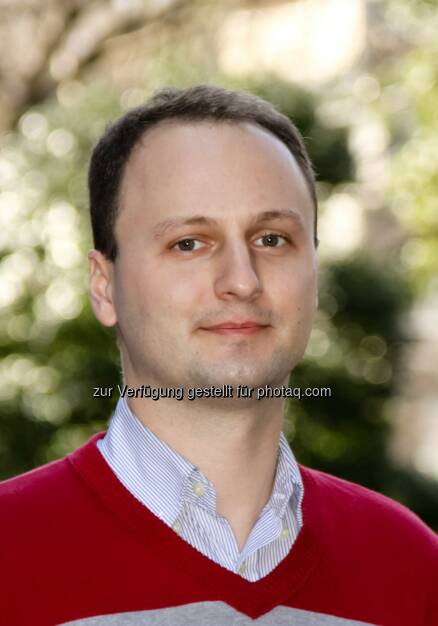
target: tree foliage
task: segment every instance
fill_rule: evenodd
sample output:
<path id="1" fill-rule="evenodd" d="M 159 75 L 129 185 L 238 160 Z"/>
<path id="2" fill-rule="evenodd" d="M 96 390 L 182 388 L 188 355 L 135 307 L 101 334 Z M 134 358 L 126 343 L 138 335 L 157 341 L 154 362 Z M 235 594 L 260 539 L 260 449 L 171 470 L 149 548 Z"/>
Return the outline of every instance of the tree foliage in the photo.
<path id="1" fill-rule="evenodd" d="M 3 137 L 0 165 L 0 305 L 4 314 L 0 321 L 0 475 L 3 479 L 64 455 L 84 442 L 93 433 L 104 429 L 117 398 L 93 399 L 94 386 L 116 386 L 120 379 L 120 365 L 114 332 L 99 326 L 88 306 L 86 252 L 92 246 L 86 192 L 86 173 L 90 150 L 107 122 L 147 97 L 157 84 L 186 84 L 206 81 L 207 70 L 180 61 L 171 53 L 160 57 L 155 70 L 134 89 L 120 90 L 104 77 L 65 79 L 37 103 L 26 107 L 14 130 Z M 385 96 L 380 112 L 386 120 L 396 165 L 392 179 L 392 202 L 413 237 L 401 251 L 400 267 L 387 266 L 363 252 L 352 257 L 322 264 L 320 280 L 320 305 L 306 357 L 290 377 L 294 386 L 332 388 L 332 398 L 307 398 L 290 402 L 286 428 L 299 461 L 381 491 L 407 504 L 431 525 L 438 529 L 438 498 L 434 481 L 392 466 L 386 451 L 391 429 L 390 404 L 400 363 L 400 350 L 407 340 L 400 328 L 399 319 L 418 293 L 419 283 L 429 284 L 437 267 L 437 155 L 435 103 L 437 99 L 437 57 L 433 41 L 420 50 L 409 49 L 399 64 L 381 64 L 378 77 Z M 319 95 L 301 90 L 272 76 L 236 79 L 217 74 L 210 81 L 259 93 L 292 118 L 303 133 L 319 180 L 328 194 L 338 186 L 356 180 L 356 165 L 350 149 L 348 124 L 326 125 L 318 114 Z M 396 112 L 394 83 L 407 104 Z"/>

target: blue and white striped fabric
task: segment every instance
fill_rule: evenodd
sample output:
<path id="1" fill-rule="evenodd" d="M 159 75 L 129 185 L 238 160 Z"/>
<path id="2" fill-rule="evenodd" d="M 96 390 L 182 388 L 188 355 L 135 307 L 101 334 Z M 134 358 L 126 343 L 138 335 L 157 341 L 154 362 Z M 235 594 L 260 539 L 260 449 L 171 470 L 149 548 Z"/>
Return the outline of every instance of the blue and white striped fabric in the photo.
<path id="1" fill-rule="evenodd" d="M 293 545 L 303 524 L 302 515 L 303 484 L 297 463 L 284 434 L 280 434 L 277 468 L 271 497 L 258 518 L 241 552 L 228 520 L 216 513 L 216 493 L 213 485 L 198 468 L 154 434 L 133 414 L 124 398 L 120 398 L 104 438 L 98 441 L 97 446 L 114 473 L 131 494 L 195 548 L 213 561 L 253 582 L 267 575 L 284 559 Z"/>

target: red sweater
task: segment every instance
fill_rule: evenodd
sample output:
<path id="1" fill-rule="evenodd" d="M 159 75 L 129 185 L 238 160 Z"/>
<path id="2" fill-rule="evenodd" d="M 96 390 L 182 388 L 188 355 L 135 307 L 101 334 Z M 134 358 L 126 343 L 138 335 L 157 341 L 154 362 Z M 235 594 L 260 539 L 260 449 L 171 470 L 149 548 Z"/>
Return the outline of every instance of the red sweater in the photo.
<path id="1" fill-rule="evenodd" d="M 290 553 L 270 574 L 256 582 L 250 582 L 215 563 L 193 548 L 131 495 L 115 476 L 96 447 L 96 440 L 105 433 L 99 433 L 67 457 L 0 483 L 1 542 L 0 547 L 0 623 L 5 626 L 52 626 L 72 621 L 76 624 L 134 626 L 145 624 L 164 625 L 249 624 L 256 620 L 257 625 L 342 626 L 363 623 L 384 626 L 438 626 L 438 537 L 409 510 L 387 497 L 321 472 L 300 466 L 304 483 L 303 517 L 304 525 Z"/>

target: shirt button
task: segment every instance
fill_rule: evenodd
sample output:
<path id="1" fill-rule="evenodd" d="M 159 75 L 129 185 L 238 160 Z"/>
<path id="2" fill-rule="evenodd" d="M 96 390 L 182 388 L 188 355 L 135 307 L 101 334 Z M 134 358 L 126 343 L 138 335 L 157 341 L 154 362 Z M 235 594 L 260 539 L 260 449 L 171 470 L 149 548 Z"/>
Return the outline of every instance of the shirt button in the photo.
<path id="1" fill-rule="evenodd" d="M 193 490 L 196 496 L 201 496 L 203 495 L 205 490 L 203 484 L 199 482 L 198 482 L 193 485 Z"/>
<path id="2" fill-rule="evenodd" d="M 172 529 L 178 534 L 181 533 L 182 529 L 182 528 L 181 524 L 177 521 L 174 521 L 176 522 L 172 525 Z"/>
<path id="3" fill-rule="evenodd" d="M 243 575 L 246 571 L 246 566 L 245 562 L 242 562 L 238 570 L 239 574 Z"/>
<path id="4" fill-rule="evenodd" d="M 284 528 L 281 533 L 281 538 L 285 539 L 286 538 L 290 535 L 290 529 L 288 528 Z"/>

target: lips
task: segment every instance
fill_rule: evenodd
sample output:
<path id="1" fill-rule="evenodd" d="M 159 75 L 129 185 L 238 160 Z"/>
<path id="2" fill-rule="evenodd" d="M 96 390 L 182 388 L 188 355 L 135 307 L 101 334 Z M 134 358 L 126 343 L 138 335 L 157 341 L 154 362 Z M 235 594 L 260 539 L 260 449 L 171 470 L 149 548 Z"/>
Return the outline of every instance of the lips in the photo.
<path id="1" fill-rule="evenodd" d="M 269 326 L 267 325 L 252 321 L 235 322 L 231 321 L 227 321 L 219 324 L 208 327 L 204 327 L 203 330 L 204 330 L 223 335 L 235 335 L 233 334 L 246 335 L 253 334 L 265 329 Z"/>
<path id="2" fill-rule="evenodd" d="M 240 329 L 261 327 L 265 327 L 266 325 L 251 321 L 235 322 L 227 321 L 219 324 L 204 328 L 207 330 L 231 329 Z"/>

